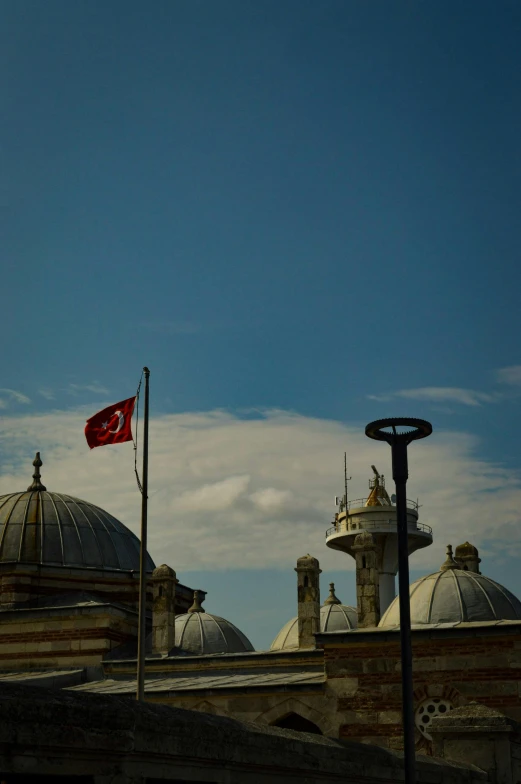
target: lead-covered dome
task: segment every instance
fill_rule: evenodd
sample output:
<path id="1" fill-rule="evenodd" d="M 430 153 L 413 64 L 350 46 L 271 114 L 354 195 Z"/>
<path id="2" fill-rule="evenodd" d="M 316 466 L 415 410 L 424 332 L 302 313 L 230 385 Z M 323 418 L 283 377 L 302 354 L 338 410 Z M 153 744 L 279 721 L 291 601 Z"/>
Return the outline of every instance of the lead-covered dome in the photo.
<path id="1" fill-rule="evenodd" d="M 509 590 L 482 574 L 457 568 L 458 564 L 452 558 L 452 549 L 449 545 L 447 560 L 438 572 L 423 577 L 410 585 L 411 624 L 421 625 L 442 623 L 481 622 L 499 620 L 521 620 L 521 602 Z M 380 621 L 379 627 L 396 627 L 400 624 L 399 601 L 397 596 L 391 604 Z"/>
<path id="2" fill-rule="evenodd" d="M 254 651 L 252 644 L 244 634 L 230 622 L 220 617 L 208 613 L 201 607 L 202 596 L 200 591 L 194 591 L 194 602 L 187 613 L 177 616 L 174 623 L 175 631 L 175 653 L 183 655 L 194 655 L 240 653 Z"/>
<path id="3" fill-rule="evenodd" d="M 334 593 L 334 584 L 330 582 L 330 593 L 320 610 L 320 632 L 337 632 L 346 631 L 357 628 L 358 617 L 356 608 L 341 603 Z M 279 632 L 270 646 L 270 650 L 298 649 L 298 616 L 286 623 Z"/>
<path id="4" fill-rule="evenodd" d="M 139 570 L 140 541 L 127 527 L 106 511 L 90 503 L 66 494 L 51 492 L 42 484 L 39 470 L 42 464 L 38 452 L 33 463 L 35 467 L 32 485 L 24 492 L 11 493 L 0 497 L 0 563 L 35 563 L 52 566 L 76 567 L 126 571 Z M 151 571 L 155 568 L 152 559 L 147 554 L 147 569 Z"/>

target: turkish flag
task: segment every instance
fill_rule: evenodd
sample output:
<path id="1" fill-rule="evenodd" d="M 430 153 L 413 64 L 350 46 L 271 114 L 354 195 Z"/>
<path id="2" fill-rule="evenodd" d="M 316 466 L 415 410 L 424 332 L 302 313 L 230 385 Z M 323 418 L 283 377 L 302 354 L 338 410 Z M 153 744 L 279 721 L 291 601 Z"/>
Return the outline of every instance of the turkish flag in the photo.
<path id="1" fill-rule="evenodd" d="M 99 412 L 87 420 L 85 428 L 85 434 L 88 445 L 91 449 L 102 445 L 122 443 L 127 441 L 132 440 L 131 421 L 136 398 L 135 396 L 110 406 Z"/>

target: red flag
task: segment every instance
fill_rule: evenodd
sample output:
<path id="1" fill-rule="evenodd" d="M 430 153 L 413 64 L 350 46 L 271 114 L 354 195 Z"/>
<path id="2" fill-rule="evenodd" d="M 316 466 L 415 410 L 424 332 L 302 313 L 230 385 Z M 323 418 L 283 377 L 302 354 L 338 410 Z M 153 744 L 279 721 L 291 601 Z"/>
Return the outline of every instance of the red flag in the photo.
<path id="1" fill-rule="evenodd" d="M 92 417 L 88 419 L 85 428 L 85 434 L 88 445 L 91 449 L 102 445 L 122 443 L 132 439 L 131 422 L 136 396 L 128 399 L 112 405 L 97 413 Z"/>

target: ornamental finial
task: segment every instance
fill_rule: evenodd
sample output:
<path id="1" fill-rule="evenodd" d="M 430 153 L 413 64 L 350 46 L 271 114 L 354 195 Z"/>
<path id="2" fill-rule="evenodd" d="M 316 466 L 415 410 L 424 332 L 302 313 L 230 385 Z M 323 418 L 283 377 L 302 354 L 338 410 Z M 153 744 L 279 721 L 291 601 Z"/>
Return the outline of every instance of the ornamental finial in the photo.
<path id="1" fill-rule="evenodd" d="M 324 600 L 324 605 L 341 604 L 341 602 L 335 594 L 335 587 L 333 582 L 329 584 L 329 595 L 325 601 Z"/>
<path id="2" fill-rule="evenodd" d="M 40 452 L 36 452 L 36 455 L 33 464 L 35 470 L 33 474 L 33 481 L 31 485 L 27 488 L 28 491 L 39 490 L 44 490 L 48 489 L 43 485 L 41 481 L 40 468 L 42 465 L 42 461 L 40 458 Z"/>
<path id="3" fill-rule="evenodd" d="M 193 602 L 191 606 L 188 610 L 189 613 L 193 613 L 195 612 L 202 613 L 206 612 L 202 606 L 202 602 L 204 601 L 204 592 L 198 590 L 194 590 Z"/>
<path id="4" fill-rule="evenodd" d="M 453 553 L 452 544 L 447 545 L 446 559 L 444 563 L 440 566 L 440 571 L 447 571 L 453 569 L 459 569 L 459 566 L 453 557 Z"/>

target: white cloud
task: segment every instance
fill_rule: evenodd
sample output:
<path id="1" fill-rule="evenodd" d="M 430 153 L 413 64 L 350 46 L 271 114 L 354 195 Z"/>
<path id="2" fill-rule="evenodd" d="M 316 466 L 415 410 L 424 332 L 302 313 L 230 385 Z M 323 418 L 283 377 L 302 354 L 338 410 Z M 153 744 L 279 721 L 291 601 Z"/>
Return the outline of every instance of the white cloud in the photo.
<path id="1" fill-rule="evenodd" d="M 77 395 L 79 393 L 84 391 L 89 392 L 96 394 L 108 394 L 110 390 L 95 381 L 89 384 L 83 384 L 83 385 L 72 383 L 69 384 L 66 391 L 73 395 Z"/>
<path id="2" fill-rule="evenodd" d="M 23 394 L 15 390 L 7 388 L 0 388 L 0 408 L 7 408 L 10 404 L 10 403 L 27 404 L 31 402 L 30 398 Z"/>
<path id="3" fill-rule="evenodd" d="M 250 476 L 244 475 L 242 476 L 233 476 L 212 484 L 206 484 L 192 491 L 186 491 L 177 499 L 173 503 L 174 508 L 179 511 L 198 513 L 199 512 L 207 512 L 230 509 L 246 491 L 250 482 Z"/>
<path id="4" fill-rule="evenodd" d="M 292 492 L 288 490 L 281 490 L 273 487 L 269 487 L 264 489 L 257 491 L 250 496 L 251 501 L 262 510 L 266 512 L 273 512 L 287 508 L 292 504 L 296 503 Z"/>
<path id="5" fill-rule="evenodd" d="M 401 398 L 432 402 L 436 403 L 445 402 L 455 402 L 470 406 L 479 406 L 483 403 L 493 402 L 497 400 L 499 396 L 495 394 L 490 394 L 470 389 L 450 387 L 421 387 L 423 388 L 404 389 L 392 393 L 381 395 L 368 395 L 368 398 L 380 402 L 386 402 L 396 398 Z"/>
<path id="6" fill-rule="evenodd" d="M 54 400 L 55 398 L 55 394 L 53 390 L 49 388 L 43 388 L 38 390 L 38 393 L 43 397 L 48 400 Z"/>
<path id="7" fill-rule="evenodd" d="M 500 383 L 503 383 L 516 386 L 521 386 L 521 365 L 514 365 L 498 369 L 496 372 L 497 381 Z"/>
<path id="8" fill-rule="evenodd" d="M 343 493 L 343 452 L 347 449 L 350 475 L 350 498 L 366 496 L 372 463 L 391 480 L 390 448 L 367 439 L 360 427 L 278 411 L 243 420 L 229 413 L 214 411 L 153 417 L 150 429 L 150 458 L 149 549 L 156 562 L 170 563 L 182 575 L 183 571 L 243 568 L 291 568 L 299 556 L 309 551 L 318 557 L 324 569 L 353 569 L 353 559 L 325 547 L 325 532 L 335 512 L 333 497 Z M 468 433 L 435 431 L 429 439 L 410 446 L 408 497 L 421 497 L 421 521 L 434 527 L 435 545 L 413 555 L 411 569 L 436 569 L 443 560 L 447 541 L 454 545 L 469 539 L 479 547 L 485 545 L 483 568 L 489 558 L 499 560 L 503 552 L 521 552 L 521 483 L 518 473 L 477 457 L 478 441 Z M 39 415 L 4 417 L 0 427 L 0 493 L 27 488 L 33 471 L 31 463 L 37 449 L 43 454 L 42 476 L 47 488 L 82 497 L 107 509 L 139 535 L 140 499 L 133 472 L 133 449 L 130 443 L 88 451 L 83 434 L 86 410 L 78 409 Z"/>

